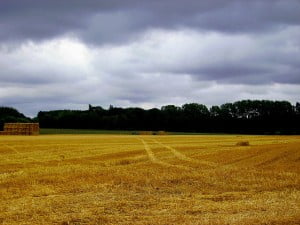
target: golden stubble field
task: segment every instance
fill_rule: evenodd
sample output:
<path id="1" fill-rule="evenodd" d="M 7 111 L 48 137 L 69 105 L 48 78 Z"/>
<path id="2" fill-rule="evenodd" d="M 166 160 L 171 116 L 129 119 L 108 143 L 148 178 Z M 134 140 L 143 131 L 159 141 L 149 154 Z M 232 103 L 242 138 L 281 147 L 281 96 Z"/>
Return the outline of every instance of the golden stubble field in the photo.
<path id="1" fill-rule="evenodd" d="M 0 136 L 0 224 L 151 224 L 294 224 L 300 224 L 300 136 L 248 136 L 226 135 L 159 136 L 93 135 L 46 135 L 33 137 L 9 136 Z M 235 146 L 239 141 L 249 141 L 250 146 Z"/>

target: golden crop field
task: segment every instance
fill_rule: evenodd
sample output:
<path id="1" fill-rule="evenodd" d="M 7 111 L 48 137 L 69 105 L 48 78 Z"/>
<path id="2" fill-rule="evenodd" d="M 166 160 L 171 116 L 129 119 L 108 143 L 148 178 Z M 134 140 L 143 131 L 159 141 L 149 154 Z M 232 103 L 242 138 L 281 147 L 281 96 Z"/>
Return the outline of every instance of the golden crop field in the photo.
<path id="1" fill-rule="evenodd" d="M 300 224 L 300 136 L 253 136 L 221 135 L 145 136 L 137 135 L 43 135 L 41 136 L 0 136 L 0 224 L 77 224 L 223 224 Z M 248 141 L 250 146 L 240 146 L 235 143 Z"/>

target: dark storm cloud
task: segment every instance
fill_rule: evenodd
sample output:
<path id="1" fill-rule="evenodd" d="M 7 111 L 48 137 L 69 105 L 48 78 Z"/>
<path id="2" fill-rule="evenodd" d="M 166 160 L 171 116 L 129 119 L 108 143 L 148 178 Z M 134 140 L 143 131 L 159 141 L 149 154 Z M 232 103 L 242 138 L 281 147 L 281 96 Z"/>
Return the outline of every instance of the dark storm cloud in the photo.
<path id="1" fill-rule="evenodd" d="M 194 79 L 202 81 L 205 80 L 215 81 L 219 83 L 230 84 L 246 84 L 257 85 L 275 83 L 300 84 L 300 69 L 297 67 L 290 67 L 284 66 L 284 68 L 277 68 L 275 63 L 268 66 L 263 65 L 258 62 L 254 63 L 254 65 L 244 65 L 244 61 L 237 61 L 236 64 L 217 64 L 209 67 L 205 66 L 190 70 L 185 70 L 185 72 L 190 74 Z M 179 74 L 184 72 L 183 71 L 179 71 Z M 178 71 L 174 72 L 178 74 Z"/>
<path id="2" fill-rule="evenodd" d="M 272 1 L 268 0 L 251 1 L 241 0 L 222 0 L 206 1 L 188 0 L 184 1 L 180 0 L 147 1 L 133 0 L 121 0 L 99 1 L 87 0 L 83 1 L 79 0 L 68 1 L 54 0 L 49 1 L 33 0 L 14 0 L 4 1 L 0 1 L 0 38 L 3 40 L 22 40 L 26 39 L 41 40 L 51 38 L 69 33 L 72 33 L 88 42 L 102 44 L 108 42 L 122 42 L 147 29 L 153 28 L 174 29 L 178 29 L 182 27 L 189 27 L 193 29 L 206 30 L 212 30 L 224 32 L 252 32 L 278 28 L 285 25 L 299 25 L 300 21 L 300 2 L 296 0 L 276 0 Z"/>

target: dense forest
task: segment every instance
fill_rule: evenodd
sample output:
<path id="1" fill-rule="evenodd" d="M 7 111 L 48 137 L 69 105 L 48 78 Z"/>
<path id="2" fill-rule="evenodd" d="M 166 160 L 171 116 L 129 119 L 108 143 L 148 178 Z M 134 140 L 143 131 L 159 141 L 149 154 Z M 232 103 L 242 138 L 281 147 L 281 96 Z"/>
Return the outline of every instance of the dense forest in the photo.
<path id="1" fill-rule="evenodd" d="M 62 128 L 85 129 L 135 130 L 155 130 L 174 131 L 193 132 L 216 133 L 241 133 L 264 134 L 293 134 L 300 133 L 300 104 L 293 105 L 286 101 L 250 100 L 243 100 L 232 103 L 227 103 L 220 106 L 212 106 L 209 110 L 204 104 L 193 103 L 185 104 L 181 106 L 170 105 L 164 106 L 159 109 L 155 108 L 146 110 L 141 108 L 123 108 L 111 106 L 107 109 L 97 106 L 89 105 L 88 110 L 69 110 L 41 111 L 33 120 L 39 122 L 42 128 Z M 12 108 L 0 107 L 0 123 L 9 122 L 20 122 L 29 121 L 31 120 Z"/>

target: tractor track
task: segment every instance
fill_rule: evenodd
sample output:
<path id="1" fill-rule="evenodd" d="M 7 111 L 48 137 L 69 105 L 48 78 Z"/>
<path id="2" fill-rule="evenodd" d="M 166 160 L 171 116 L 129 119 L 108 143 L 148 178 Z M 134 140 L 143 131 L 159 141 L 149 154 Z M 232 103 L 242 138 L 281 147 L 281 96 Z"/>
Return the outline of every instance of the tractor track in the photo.
<path id="1" fill-rule="evenodd" d="M 192 168 L 188 167 L 181 165 L 175 165 L 162 161 L 156 157 L 154 153 L 150 147 L 147 142 L 146 143 L 143 139 L 139 139 L 143 144 L 148 157 L 152 163 L 158 164 L 166 167 L 173 167 L 186 170 L 190 170 Z"/>
<path id="2" fill-rule="evenodd" d="M 22 155 L 22 153 L 21 153 L 14 147 L 4 144 L 3 146 L 4 146 L 9 149 L 13 151 L 14 153 L 18 155 Z M 32 160 L 36 162 L 40 162 L 38 160 L 32 157 L 26 156 L 25 157 Z"/>
<path id="3" fill-rule="evenodd" d="M 175 157 L 183 161 L 185 161 L 200 164 L 207 166 L 213 167 L 217 167 L 218 165 L 218 164 L 211 162 L 200 160 L 194 159 L 189 157 L 182 153 L 178 151 L 174 148 L 170 146 L 169 146 L 157 141 L 158 140 L 154 140 L 152 141 L 169 150 L 170 150 Z"/>

